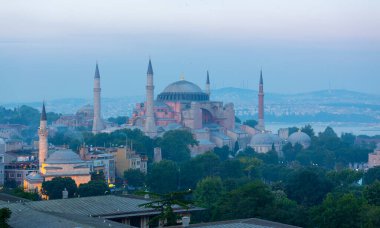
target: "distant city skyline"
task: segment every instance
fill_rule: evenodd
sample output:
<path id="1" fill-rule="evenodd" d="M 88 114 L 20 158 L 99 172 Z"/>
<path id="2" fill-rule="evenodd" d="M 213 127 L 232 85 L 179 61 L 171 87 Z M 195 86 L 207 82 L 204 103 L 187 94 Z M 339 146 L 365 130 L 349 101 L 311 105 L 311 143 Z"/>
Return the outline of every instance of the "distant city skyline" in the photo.
<path id="1" fill-rule="evenodd" d="M 365 0 L 310 1 L 298 0 L 287 2 L 277 0 L 261 1 L 229 1 L 215 0 L 173 1 L 169 0 L 149 1 L 57 1 L 38 0 L 27 2 L 3 2 L 0 11 L 0 60 L 0 103 L 51 100 L 59 98 L 91 98 L 95 63 L 99 62 L 103 98 L 144 95 L 146 70 L 149 57 L 151 57 L 155 75 L 156 96 L 167 85 L 184 75 L 186 80 L 194 82 L 203 89 L 206 81 L 206 70 L 210 71 L 211 88 L 232 87 L 243 87 L 257 90 L 260 71 L 262 67 L 266 92 L 285 93 L 295 93 L 329 89 L 344 89 L 374 94 L 379 94 L 380 72 L 380 2 Z"/>

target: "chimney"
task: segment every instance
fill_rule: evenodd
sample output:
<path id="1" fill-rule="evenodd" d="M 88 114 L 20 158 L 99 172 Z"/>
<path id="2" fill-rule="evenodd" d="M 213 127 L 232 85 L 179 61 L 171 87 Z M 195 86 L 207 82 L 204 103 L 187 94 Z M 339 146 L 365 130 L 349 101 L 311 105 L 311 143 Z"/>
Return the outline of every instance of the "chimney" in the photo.
<path id="1" fill-rule="evenodd" d="M 88 152 L 88 147 L 85 145 L 83 145 L 80 149 L 80 157 L 82 160 L 86 160 L 86 156 Z"/>
<path id="2" fill-rule="evenodd" d="M 62 199 L 67 199 L 68 197 L 68 192 L 66 188 L 62 191 Z"/>
<path id="3" fill-rule="evenodd" d="M 183 216 L 182 219 L 182 227 L 189 227 L 190 221 L 190 217 L 188 216 Z"/>

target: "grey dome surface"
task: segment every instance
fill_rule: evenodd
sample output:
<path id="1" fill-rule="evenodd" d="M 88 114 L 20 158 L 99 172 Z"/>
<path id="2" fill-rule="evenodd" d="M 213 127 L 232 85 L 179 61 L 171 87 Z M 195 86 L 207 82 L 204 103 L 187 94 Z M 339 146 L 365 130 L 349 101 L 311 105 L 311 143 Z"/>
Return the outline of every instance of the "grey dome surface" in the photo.
<path id="1" fill-rule="evenodd" d="M 84 106 L 83 105 L 80 109 L 79 108 L 77 112 L 93 112 L 93 106 L 89 104 L 88 104 Z"/>
<path id="2" fill-rule="evenodd" d="M 200 87 L 193 83 L 185 80 L 181 80 L 170 84 L 164 89 L 163 93 L 203 93 L 203 92 L 200 88 Z"/>
<path id="3" fill-rule="evenodd" d="M 300 144 L 305 148 L 310 146 L 311 142 L 311 138 L 305 133 L 301 131 L 299 131 L 294 133 L 289 136 L 288 140 L 293 146 L 298 143 L 299 144 Z"/>
<path id="4" fill-rule="evenodd" d="M 71 150 L 59 150 L 55 152 L 48 157 L 45 163 L 48 164 L 66 164 L 79 163 L 83 163 L 78 154 L 77 154 Z"/>
<path id="5" fill-rule="evenodd" d="M 25 177 L 29 180 L 37 180 L 35 181 L 39 180 L 43 180 L 43 178 L 40 174 L 39 172 L 33 172 L 31 173 Z"/>
<path id="6" fill-rule="evenodd" d="M 255 135 L 254 135 L 251 140 L 250 144 L 253 145 L 266 145 L 279 144 L 281 141 L 281 139 L 276 135 L 269 133 L 259 133 Z"/>
<path id="7" fill-rule="evenodd" d="M 173 83 L 167 86 L 163 91 L 163 92 L 158 95 L 157 98 L 158 101 L 205 101 L 209 100 L 209 96 L 207 93 L 203 92 L 201 88 L 195 84 L 191 82 L 185 80 L 181 80 Z"/>

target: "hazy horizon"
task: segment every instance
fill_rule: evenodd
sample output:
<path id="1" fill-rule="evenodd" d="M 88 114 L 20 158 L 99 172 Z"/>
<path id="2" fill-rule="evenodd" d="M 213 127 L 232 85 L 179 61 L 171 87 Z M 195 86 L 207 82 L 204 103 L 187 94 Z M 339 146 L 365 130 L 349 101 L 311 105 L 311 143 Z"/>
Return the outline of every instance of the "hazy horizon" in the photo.
<path id="1" fill-rule="evenodd" d="M 120 97 L 144 94 L 147 63 L 151 56 L 155 75 L 156 94 L 163 90 L 165 86 L 179 79 L 181 74 L 204 89 L 207 69 L 210 73 L 212 88 L 233 87 L 257 89 L 260 69 L 263 69 L 266 93 L 298 93 L 330 89 L 343 89 L 379 95 L 380 73 L 379 63 L 380 51 L 380 2 L 351 0 L 326 1 L 296 0 L 288 2 L 278 0 L 258 1 L 239 0 L 235 1 L 211 0 L 178 1 L 168 0 L 150 1 L 146 0 L 112 1 L 58 1 L 37 0 L 28 2 L 9 1 L 3 2 L 0 11 L 0 45 L 0 103 L 25 102 L 63 98 L 91 98 L 95 63 L 99 62 L 103 97 Z"/>
<path id="2" fill-rule="evenodd" d="M 41 103 L 44 99 L 44 101 L 49 102 L 60 100 L 73 99 L 77 99 L 90 100 L 92 103 L 93 95 L 94 94 L 91 94 L 86 97 L 60 97 L 49 99 L 45 98 L 42 100 L 35 100 L 15 101 L 17 100 L 12 101 L 2 102 L 0 100 L 0 106 L 2 105 L 30 103 Z M 323 89 L 319 90 L 316 90 L 300 92 L 291 93 L 279 93 L 267 91 L 266 90 L 265 94 L 280 95 L 289 95 L 289 96 L 301 94 L 305 94 L 319 92 L 329 91 L 329 89 Z M 142 96 L 140 97 L 145 97 L 145 92 L 144 90 L 141 94 L 116 96 L 112 97 L 113 96 L 102 96 L 101 100 L 102 99 L 111 99 L 128 98 L 137 97 Z M 371 93 L 367 93 L 358 91 L 351 90 L 337 89 L 331 89 L 331 91 L 345 91 L 349 92 L 367 94 L 367 95 L 380 96 L 380 94 Z M 257 93 L 258 89 L 252 88 L 230 87 L 226 86 L 228 87 L 224 87 L 213 89 L 210 91 L 216 90 L 233 88 L 231 89 L 242 89 L 251 90 Z M 161 90 L 159 91 L 155 91 L 155 97 L 162 91 Z"/>

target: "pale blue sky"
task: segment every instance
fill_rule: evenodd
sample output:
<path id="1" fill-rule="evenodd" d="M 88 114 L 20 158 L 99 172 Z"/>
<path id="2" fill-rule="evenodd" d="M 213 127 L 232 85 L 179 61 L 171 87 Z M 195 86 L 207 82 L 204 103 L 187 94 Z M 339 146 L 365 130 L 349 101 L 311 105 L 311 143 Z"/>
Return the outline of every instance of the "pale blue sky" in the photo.
<path id="1" fill-rule="evenodd" d="M 156 95 L 169 83 L 178 79 L 183 72 L 186 79 L 203 86 L 207 68 L 210 72 L 213 89 L 228 86 L 257 88 L 259 69 L 263 67 L 266 91 L 282 93 L 311 91 L 331 88 L 346 89 L 379 94 L 380 74 L 380 1 L 368 0 L 267 0 L 263 1 L 247 0 L 224 1 L 220 0 L 134 0 L 107 1 L 85 0 L 24 0 L 0 0 L 0 102 L 51 100 L 66 97 L 91 97 L 95 60 L 99 62 L 104 97 L 116 97 L 143 94 L 148 57 L 151 56 L 155 73 Z"/>

